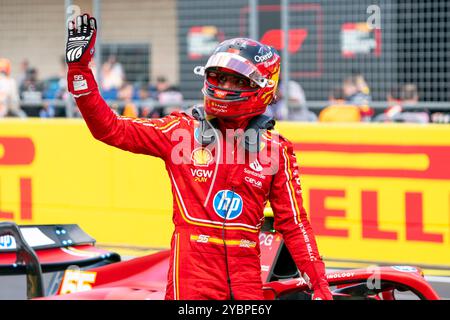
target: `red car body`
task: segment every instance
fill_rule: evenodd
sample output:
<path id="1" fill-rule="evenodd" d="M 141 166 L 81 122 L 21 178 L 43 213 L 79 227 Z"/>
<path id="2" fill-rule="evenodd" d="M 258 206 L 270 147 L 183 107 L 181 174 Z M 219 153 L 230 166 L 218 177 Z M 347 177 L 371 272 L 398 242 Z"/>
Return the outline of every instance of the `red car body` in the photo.
<path id="1" fill-rule="evenodd" d="M 164 299 L 167 279 L 170 251 L 166 250 L 125 261 L 120 261 L 120 255 L 95 247 L 95 240 L 91 238 L 75 225 L 33 226 L 25 226 L 18 228 L 19 232 L 4 232 L 15 225 L 10 222 L 5 228 L 5 223 L 0 223 L 0 250 L 0 275 L 26 273 L 29 286 L 28 297 L 41 299 L 112 300 L 155 300 Z M 376 266 L 363 269 L 350 269 L 327 273 L 327 278 L 335 300 L 355 299 L 376 300 L 393 300 L 408 292 L 408 299 L 438 300 L 439 296 L 426 280 L 420 268 L 411 266 Z M 264 285 L 264 296 L 266 300 L 282 299 L 310 299 L 311 293 L 307 281 L 301 277 L 283 242 L 281 235 L 273 230 L 261 232 L 260 236 L 262 277 Z M 38 228 L 55 244 L 36 245 L 34 249 L 27 245 L 31 240 L 24 241 L 21 231 L 27 228 Z M 40 273 L 54 271 L 65 272 L 62 278 L 55 277 L 53 285 L 57 290 L 45 296 L 39 274 Z M 6 250 L 1 247 L 5 245 L 5 234 L 15 238 L 15 248 Z M 68 230 L 64 235 L 54 235 L 53 230 Z M 73 245 L 67 246 L 67 241 Z"/>

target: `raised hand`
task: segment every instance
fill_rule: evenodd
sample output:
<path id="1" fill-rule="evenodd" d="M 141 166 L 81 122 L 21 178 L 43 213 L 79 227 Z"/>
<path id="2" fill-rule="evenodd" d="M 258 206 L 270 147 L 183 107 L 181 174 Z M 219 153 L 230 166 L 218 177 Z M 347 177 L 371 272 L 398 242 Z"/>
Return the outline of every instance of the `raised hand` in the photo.
<path id="1" fill-rule="evenodd" d="M 66 61 L 68 65 L 68 72 L 67 76 L 68 86 L 68 91 L 77 96 L 87 94 L 97 87 L 97 84 L 90 68 L 89 67 L 89 63 L 94 55 L 97 30 L 97 26 L 95 18 L 91 17 L 87 14 L 78 16 L 74 21 L 68 21 L 68 35 L 66 47 Z"/>
<path id="2" fill-rule="evenodd" d="M 97 30 L 96 19 L 86 14 L 78 16 L 74 21 L 68 21 L 68 35 L 66 47 L 66 63 L 79 63 L 84 65 L 88 65 L 94 53 L 95 49 L 94 50 Z"/>

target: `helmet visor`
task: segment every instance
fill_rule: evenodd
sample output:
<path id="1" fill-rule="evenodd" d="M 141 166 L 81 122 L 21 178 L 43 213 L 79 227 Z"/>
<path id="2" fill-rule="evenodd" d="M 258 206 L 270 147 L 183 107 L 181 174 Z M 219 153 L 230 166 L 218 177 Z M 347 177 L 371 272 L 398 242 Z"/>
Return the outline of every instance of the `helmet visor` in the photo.
<path id="1" fill-rule="evenodd" d="M 251 64 L 248 60 L 238 55 L 232 53 L 224 52 L 220 52 L 211 56 L 208 61 L 205 67 L 205 72 L 209 68 L 213 68 L 220 67 L 225 68 L 231 70 L 248 78 L 257 84 L 259 87 L 263 88 L 268 84 L 268 80 L 262 76 L 258 70 L 255 65 Z"/>

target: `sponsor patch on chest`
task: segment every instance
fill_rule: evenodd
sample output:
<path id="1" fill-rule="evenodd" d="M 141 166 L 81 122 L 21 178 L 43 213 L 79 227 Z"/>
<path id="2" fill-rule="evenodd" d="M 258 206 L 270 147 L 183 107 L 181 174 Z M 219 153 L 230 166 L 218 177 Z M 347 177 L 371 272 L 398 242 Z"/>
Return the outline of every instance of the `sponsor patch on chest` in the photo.
<path id="1" fill-rule="evenodd" d="M 212 177 L 213 171 L 214 170 L 200 169 L 196 168 L 192 168 L 190 169 L 193 179 L 194 177 L 194 182 L 206 182 Z"/>

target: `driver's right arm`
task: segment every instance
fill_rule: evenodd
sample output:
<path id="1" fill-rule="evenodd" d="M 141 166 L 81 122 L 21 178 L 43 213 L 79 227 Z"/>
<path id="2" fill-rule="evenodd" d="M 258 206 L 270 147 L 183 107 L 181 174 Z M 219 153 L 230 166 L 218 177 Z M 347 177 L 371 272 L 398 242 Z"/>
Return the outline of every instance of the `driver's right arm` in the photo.
<path id="1" fill-rule="evenodd" d="M 96 19 L 86 14 L 77 17 L 75 21 L 70 21 L 68 25 L 68 37 L 66 49 L 66 60 L 68 67 L 67 79 L 68 83 L 68 90 L 72 93 L 81 112 L 91 132 L 95 138 L 105 143 L 131 152 L 145 154 L 165 158 L 170 152 L 172 143 L 170 137 L 173 130 L 179 127 L 183 118 L 182 114 L 166 116 L 160 119 L 136 119 L 117 116 L 106 103 L 99 93 L 98 87 L 91 70 L 88 65 L 93 56 L 97 30 Z"/>
<path id="2" fill-rule="evenodd" d="M 121 149 L 135 153 L 146 154 L 163 158 L 170 154 L 172 144 L 171 141 L 171 134 L 173 130 L 180 127 L 180 122 L 184 119 L 178 115 L 171 115 L 158 119 L 139 119 L 117 116 L 106 103 L 96 87 L 89 93 L 75 98 L 78 106 L 93 136 L 98 140 Z"/>

